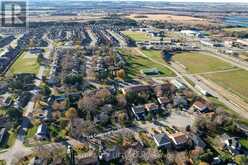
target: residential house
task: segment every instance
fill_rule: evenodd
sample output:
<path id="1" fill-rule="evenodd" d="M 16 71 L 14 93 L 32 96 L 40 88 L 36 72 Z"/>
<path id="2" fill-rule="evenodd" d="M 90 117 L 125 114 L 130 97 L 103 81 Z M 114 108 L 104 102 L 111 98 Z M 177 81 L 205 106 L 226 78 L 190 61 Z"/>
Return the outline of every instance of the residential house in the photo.
<path id="1" fill-rule="evenodd" d="M 231 137 L 229 138 L 224 141 L 225 147 L 231 154 L 235 155 L 240 153 L 241 149 L 241 144 L 239 143 L 239 139 L 235 137 Z"/>
<path id="2" fill-rule="evenodd" d="M 179 108 L 183 110 L 187 110 L 189 108 L 189 104 L 187 99 L 185 97 L 181 96 L 175 96 L 174 100 L 173 101 L 174 106 Z"/>
<path id="3" fill-rule="evenodd" d="M 0 87 L 0 94 L 5 94 L 3 93 L 7 92 L 8 88 L 8 84 L 3 82 L 1 82 Z"/>
<path id="4" fill-rule="evenodd" d="M 208 105 L 206 101 L 197 101 L 195 102 L 194 102 L 193 106 L 192 106 L 194 110 L 198 111 L 199 112 L 203 113 L 208 111 Z"/>
<path id="5" fill-rule="evenodd" d="M 4 142 L 7 132 L 6 128 L 1 128 L 0 133 L 0 144 L 2 145 Z"/>
<path id="6" fill-rule="evenodd" d="M 49 138 L 49 133 L 47 125 L 43 124 L 39 125 L 37 130 L 36 134 L 35 134 L 37 139 L 40 140 L 48 140 Z"/>
<path id="7" fill-rule="evenodd" d="M 85 165 L 97 165 L 99 164 L 98 157 L 96 153 L 92 151 L 89 151 L 89 152 L 77 155 L 76 158 L 76 164 Z"/>
<path id="8" fill-rule="evenodd" d="M 155 142 L 158 148 L 163 148 L 161 147 L 165 148 L 169 148 L 171 146 L 171 142 L 169 137 L 164 133 L 159 133 L 161 134 L 157 134 L 153 135 L 154 142 Z"/>
<path id="9" fill-rule="evenodd" d="M 124 95 L 126 95 L 131 92 L 136 93 L 142 92 L 146 92 L 150 90 L 151 90 L 151 86 L 149 85 L 136 85 L 134 86 L 129 86 L 125 88 L 122 88 L 121 90 Z"/>
<path id="10" fill-rule="evenodd" d="M 172 81 L 171 79 L 171 83 L 178 89 L 181 90 L 186 88 L 184 84 L 183 84 L 179 81 L 175 79 L 173 79 Z"/>
<path id="11" fill-rule="evenodd" d="M 175 148 L 178 149 L 183 149 L 187 143 L 188 142 L 188 138 L 186 134 L 181 132 L 177 132 L 175 133 L 170 135 L 172 141 Z"/>
<path id="12" fill-rule="evenodd" d="M 8 107 L 13 103 L 13 99 L 10 97 L 5 98 L 7 97 L 1 97 L 0 95 L 0 107 Z"/>
<path id="13" fill-rule="evenodd" d="M 206 147 L 206 143 L 197 135 L 195 134 L 191 134 L 190 137 L 191 138 L 193 142 L 195 147 L 198 147 L 204 149 Z"/>
<path id="14" fill-rule="evenodd" d="M 159 69 L 155 68 L 148 68 L 150 69 L 145 69 L 141 70 L 141 73 L 144 75 L 148 75 L 146 76 L 151 75 L 159 75 L 160 73 Z"/>
<path id="15" fill-rule="evenodd" d="M 248 137 L 248 127 L 246 125 L 242 124 L 236 124 L 237 129 L 239 129 L 244 135 Z"/>
<path id="16" fill-rule="evenodd" d="M 110 118 L 109 114 L 106 112 L 101 112 L 98 114 L 94 115 L 94 122 L 98 124 L 104 124 L 108 122 Z"/>
<path id="17" fill-rule="evenodd" d="M 22 95 L 18 97 L 17 101 L 15 106 L 17 107 L 15 108 L 22 108 L 26 106 L 31 99 L 32 98 L 32 94 L 29 92 L 24 92 L 21 94 Z"/>
<path id="18" fill-rule="evenodd" d="M 171 102 L 169 98 L 165 96 L 166 97 L 159 97 L 157 98 L 158 102 L 162 108 L 165 108 L 167 105 L 168 104 Z"/>
<path id="19" fill-rule="evenodd" d="M 131 108 L 132 111 L 134 115 L 137 120 L 143 120 L 145 116 L 145 109 L 144 105 L 140 105 L 136 106 L 133 105 Z"/>
<path id="20" fill-rule="evenodd" d="M 153 103 L 147 103 L 149 104 L 145 104 L 144 106 L 147 111 L 152 113 L 156 113 L 159 109 L 159 106 L 157 104 Z"/>

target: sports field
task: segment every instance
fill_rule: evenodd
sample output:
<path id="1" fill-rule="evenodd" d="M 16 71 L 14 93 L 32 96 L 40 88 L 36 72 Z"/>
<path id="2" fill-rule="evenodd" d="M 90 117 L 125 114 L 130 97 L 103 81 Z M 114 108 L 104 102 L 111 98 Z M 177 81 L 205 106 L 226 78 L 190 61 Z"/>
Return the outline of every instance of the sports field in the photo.
<path id="1" fill-rule="evenodd" d="M 231 64 L 225 62 L 217 58 L 210 56 L 210 54 L 206 52 L 202 52 L 201 51 L 197 52 L 188 52 L 178 53 L 173 56 L 173 60 L 185 66 L 187 71 L 190 73 L 200 73 L 218 71 L 225 70 L 229 69 L 234 68 Z"/>
<path id="2" fill-rule="evenodd" d="M 120 51 L 125 57 L 128 63 L 128 67 L 127 68 L 129 77 L 133 78 L 141 75 L 140 71 L 144 69 L 157 68 L 160 72 L 160 76 L 175 76 L 175 75 L 172 71 L 165 67 L 159 64 L 153 62 L 137 53 L 134 49 L 128 48 L 124 49 L 120 49 Z"/>
<path id="3" fill-rule="evenodd" d="M 203 76 L 213 81 L 219 85 L 230 91 L 234 93 L 248 102 L 248 90 L 247 86 L 248 82 L 248 71 L 243 70 L 239 69 L 241 70 L 227 72 L 210 74 Z"/>
<path id="4" fill-rule="evenodd" d="M 39 70 L 39 66 L 40 67 L 37 60 L 38 56 L 31 54 L 30 54 L 27 52 L 23 52 L 23 53 L 15 62 L 11 67 L 8 72 L 12 74 L 23 73 L 32 73 L 37 74 Z"/>
<path id="5" fill-rule="evenodd" d="M 159 37 L 153 37 L 148 34 L 149 33 L 144 32 L 140 32 L 134 31 L 136 32 L 132 31 L 123 31 L 122 33 L 126 35 L 132 39 L 139 42 L 153 40 L 159 40 Z"/>

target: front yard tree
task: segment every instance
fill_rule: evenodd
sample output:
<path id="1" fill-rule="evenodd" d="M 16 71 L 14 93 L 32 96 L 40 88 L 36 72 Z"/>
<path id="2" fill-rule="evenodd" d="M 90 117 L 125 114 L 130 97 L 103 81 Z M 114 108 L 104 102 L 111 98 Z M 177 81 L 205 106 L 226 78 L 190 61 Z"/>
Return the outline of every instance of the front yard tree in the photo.
<path id="1" fill-rule="evenodd" d="M 96 112 L 95 111 L 97 107 L 96 102 L 97 101 L 93 98 L 95 97 L 85 96 L 83 98 L 79 100 L 78 104 L 78 108 L 85 114 Z"/>
<path id="2" fill-rule="evenodd" d="M 51 92 L 50 88 L 46 85 L 42 85 L 41 88 L 41 93 L 46 96 L 48 96 L 52 93 Z"/>
<path id="3" fill-rule="evenodd" d="M 77 117 L 77 110 L 74 108 L 72 107 L 68 109 L 65 113 L 65 117 L 70 120 L 72 120 L 72 119 Z"/>
<path id="4" fill-rule="evenodd" d="M 121 69 L 117 71 L 117 78 L 120 79 L 124 80 L 125 78 L 125 73 L 124 69 Z"/>
<path id="5" fill-rule="evenodd" d="M 125 97 L 126 96 L 120 95 L 119 95 L 116 97 L 118 106 L 123 108 L 127 105 L 127 101 Z"/>

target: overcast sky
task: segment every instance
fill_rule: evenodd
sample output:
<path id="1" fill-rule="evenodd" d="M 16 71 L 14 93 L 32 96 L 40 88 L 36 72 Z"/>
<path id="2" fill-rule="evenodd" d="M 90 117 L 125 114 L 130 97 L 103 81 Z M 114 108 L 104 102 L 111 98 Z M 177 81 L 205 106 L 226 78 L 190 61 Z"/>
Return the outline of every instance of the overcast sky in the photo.
<path id="1" fill-rule="evenodd" d="M 177 2 L 237 2 L 248 3 L 248 0 L 112 0 L 115 1 L 162 1 Z M 55 0 L 27 0 L 30 1 L 57 1 Z M 92 0 L 95 1 L 112 1 L 110 0 Z M 84 0 L 74 0 L 77 1 L 86 1 Z M 67 1 L 71 1 L 73 0 L 69 0 Z M 62 0 L 58 0 L 60 1 Z M 65 1 L 67 0 L 63 0 Z M 88 1 L 90 0 L 86 0 Z"/>
<path id="2" fill-rule="evenodd" d="M 177 2 L 239 2 L 248 3 L 248 0 L 143 0 L 144 1 L 162 1 Z M 134 0 L 128 0 L 131 1 L 136 1 Z M 143 1 L 141 0 L 139 0 L 141 1 Z"/>

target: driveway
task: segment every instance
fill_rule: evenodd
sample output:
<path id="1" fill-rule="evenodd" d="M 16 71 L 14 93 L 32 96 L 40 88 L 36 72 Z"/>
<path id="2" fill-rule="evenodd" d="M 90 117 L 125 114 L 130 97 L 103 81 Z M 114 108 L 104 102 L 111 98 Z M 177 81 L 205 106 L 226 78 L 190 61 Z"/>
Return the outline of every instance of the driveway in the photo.
<path id="1" fill-rule="evenodd" d="M 172 111 L 170 116 L 169 116 L 164 120 L 159 120 L 160 123 L 161 121 L 161 123 L 170 127 L 173 127 L 174 126 L 180 129 L 186 129 L 184 128 L 188 125 L 192 126 L 193 125 L 195 120 L 195 116 L 191 115 L 190 113 L 177 110 L 176 111 Z"/>

